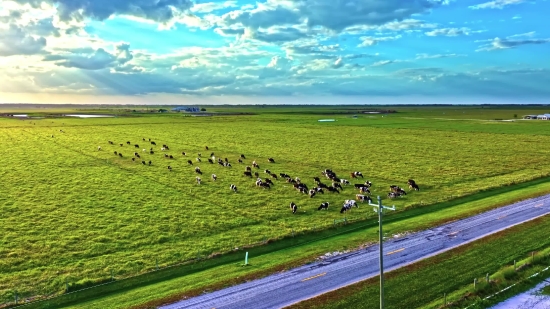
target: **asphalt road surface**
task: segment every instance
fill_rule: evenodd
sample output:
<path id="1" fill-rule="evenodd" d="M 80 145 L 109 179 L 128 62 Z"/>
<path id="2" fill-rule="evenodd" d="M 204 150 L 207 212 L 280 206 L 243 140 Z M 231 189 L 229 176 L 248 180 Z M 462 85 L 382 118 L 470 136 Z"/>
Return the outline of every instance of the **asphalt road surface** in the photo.
<path id="1" fill-rule="evenodd" d="M 199 308 L 216 309 L 228 308 L 244 309 L 281 308 L 375 276 L 379 275 L 379 246 L 377 244 L 361 250 L 335 256 L 285 272 L 184 300 L 177 303 L 161 307 L 163 309 Z M 550 213 L 550 194 L 542 197 L 527 200 L 479 214 L 478 215 L 398 238 L 393 238 L 384 242 L 384 271 L 389 271 L 407 265 L 516 225 Z"/>

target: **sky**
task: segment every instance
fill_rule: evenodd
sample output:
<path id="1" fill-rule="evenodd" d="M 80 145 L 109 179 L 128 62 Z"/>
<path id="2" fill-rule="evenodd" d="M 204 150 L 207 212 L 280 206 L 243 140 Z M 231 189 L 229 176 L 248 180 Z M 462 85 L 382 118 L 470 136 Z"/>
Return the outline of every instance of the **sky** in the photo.
<path id="1" fill-rule="evenodd" d="M 173 0 L 0 0 L 0 103 L 245 104 L 393 104 L 449 103 L 453 104 L 506 103 L 550 103 L 550 27 L 546 18 L 550 8 L 549 0 L 261 0 L 255 1 Z"/>

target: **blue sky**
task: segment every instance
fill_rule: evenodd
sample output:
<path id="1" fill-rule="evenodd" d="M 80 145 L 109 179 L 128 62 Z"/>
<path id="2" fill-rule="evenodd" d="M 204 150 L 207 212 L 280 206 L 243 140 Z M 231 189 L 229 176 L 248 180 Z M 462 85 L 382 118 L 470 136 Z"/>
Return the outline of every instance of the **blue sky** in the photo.
<path id="1" fill-rule="evenodd" d="M 550 10 L 550 0 L 293 0 L 226 1 L 190 0 L 11 0 L 0 3 L 0 70 L 0 102 L 99 103 L 191 103 L 203 104 L 316 103 L 550 103 L 550 28 L 544 18 Z"/>

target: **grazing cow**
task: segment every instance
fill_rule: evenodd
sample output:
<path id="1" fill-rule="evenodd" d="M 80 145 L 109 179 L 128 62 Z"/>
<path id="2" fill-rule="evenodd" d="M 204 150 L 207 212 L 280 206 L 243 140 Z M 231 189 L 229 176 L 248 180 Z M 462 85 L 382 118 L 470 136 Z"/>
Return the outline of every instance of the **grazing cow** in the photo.
<path id="1" fill-rule="evenodd" d="M 146 162 L 142 160 L 142 164 L 145 165 L 146 165 Z"/>
<path id="2" fill-rule="evenodd" d="M 245 169 L 247 171 L 251 171 L 251 167 L 250 166 L 246 166 Z"/>
<path id="3" fill-rule="evenodd" d="M 227 162 L 223 165 L 227 167 L 232 167 L 232 165 L 228 162 Z"/>
<path id="4" fill-rule="evenodd" d="M 139 154 L 136 152 L 134 152 L 134 156 L 137 156 Z"/>
<path id="5" fill-rule="evenodd" d="M 98 146 L 97 150 L 100 151 L 101 151 L 102 147 L 101 149 L 101 146 Z"/>
<path id="6" fill-rule="evenodd" d="M 196 179 L 197 184 L 199 184 L 200 186 L 201 182 L 201 178 L 197 176 Z"/>
<path id="7" fill-rule="evenodd" d="M 135 161 L 135 158 L 132 158 L 132 161 Z"/>
<path id="8" fill-rule="evenodd" d="M 269 175 L 275 179 L 278 179 L 277 175 L 273 173 L 269 173 L 271 174 Z"/>
<path id="9" fill-rule="evenodd" d="M 152 150 L 150 150 L 150 154 L 154 154 L 154 151 Z"/>
<path id="10" fill-rule="evenodd" d="M 198 153 L 198 157 L 201 157 L 203 155 L 200 153 Z"/>
<path id="11" fill-rule="evenodd" d="M 367 187 L 368 189 L 368 186 L 364 184 L 354 184 L 354 186 L 356 189 L 360 189 L 364 187 Z"/>
<path id="12" fill-rule="evenodd" d="M 361 194 L 356 194 L 356 199 L 362 202 L 368 201 L 366 202 L 371 203 L 372 203 L 372 198 L 370 196 L 366 196 Z"/>
<path id="13" fill-rule="evenodd" d="M 201 162 L 201 159 L 197 157 L 196 160 L 197 162 Z"/>
<path id="14" fill-rule="evenodd" d="M 217 163 L 222 166 L 224 166 L 224 164 L 223 160 L 222 160 L 218 158 Z"/>
<path id="15" fill-rule="evenodd" d="M 165 147 L 161 147 L 161 151 L 165 151 L 167 149 Z"/>
<path id="16" fill-rule="evenodd" d="M 122 143 L 118 145 L 120 145 L 122 148 L 123 144 Z M 53 137 L 53 136 L 52 135 L 52 137 Z"/>
<path id="17" fill-rule="evenodd" d="M 209 158 L 208 161 L 209 163 L 213 164 L 214 163 L 212 159 Z"/>
<path id="18" fill-rule="evenodd" d="M 157 144 L 153 141 L 151 141 L 151 145 L 155 145 Z"/>
<path id="19" fill-rule="evenodd" d="M 145 152 L 148 150 L 144 149 L 141 151 Z"/>
<path id="20" fill-rule="evenodd" d="M 228 162 L 228 158 L 225 158 L 224 160 L 227 164 Z"/>
<path id="21" fill-rule="evenodd" d="M 261 178 L 257 178 L 256 182 L 255 183 L 256 186 L 260 186 L 262 183 L 262 182 Z"/>
<path id="22" fill-rule="evenodd" d="M 371 182 L 367 180 L 368 181 L 364 181 L 366 182 L 364 183 L 366 187 L 370 188 L 372 186 L 372 182 Z"/>
<path id="23" fill-rule="evenodd" d="M 291 178 L 288 174 L 284 173 L 280 173 L 279 175 L 283 178 Z"/>
<path id="24" fill-rule="evenodd" d="M 356 178 L 360 176 L 362 178 L 363 178 L 363 174 L 361 172 L 357 171 L 353 172 L 351 174 L 353 178 Z"/>
<path id="25" fill-rule="evenodd" d="M 133 145 L 136 147 L 134 148 L 139 148 L 141 147 L 137 144 Z"/>
<path id="26" fill-rule="evenodd" d="M 189 160 L 187 162 L 189 165 L 193 165 L 193 162 L 190 160 Z"/>
<path id="27" fill-rule="evenodd" d="M 145 141 L 145 138 L 142 138 L 143 141 Z"/>
<path id="28" fill-rule="evenodd" d="M 261 185 L 260 186 L 264 188 L 270 189 L 270 184 L 263 182 L 259 184 Z"/>
<path id="29" fill-rule="evenodd" d="M 257 167 L 258 165 L 256 161 L 254 160 L 252 163 L 253 167 Z"/>
<path id="30" fill-rule="evenodd" d="M 315 196 L 316 192 L 316 190 L 312 189 L 310 191 L 309 189 L 309 194 L 310 198 L 313 198 Z"/>
<path id="31" fill-rule="evenodd" d="M 118 155 L 117 151 L 114 151 L 114 154 L 117 155 Z"/>
<path id="32" fill-rule="evenodd" d="M 319 183 L 320 181 L 319 177 L 315 177 L 313 178 L 316 183 Z"/>
<path id="33" fill-rule="evenodd" d="M 361 187 L 360 189 L 360 193 L 371 194 L 371 191 L 367 188 L 369 187 Z"/>
<path id="34" fill-rule="evenodd" d="M 201 172 L 200 167 L 195 167 L 195 172 L 199 174 L 202 174 L 202 170 Z"/>
<path id="35" fill-rule="evenodd" d="M 169 158 L 172 159 L 174 158 L 173 155 L 169 155 Z"/>
<path id="36" fill-rule="evenodd" d="M 148 141 L 151 141 L 150 137 L 149 139 L 148 137 Z"/>
<path id="37" fill-rule="evenodd" d="M 239 157 L 238 161 L 239 163 L 243 163 L 243 162 Z"/>
<path id="38" fill-rule="evenodd" d="M 152 161 L 150 159 L 148 162 L 149 167 L 150 166 L 152 165 Z"/>
<path id="39" fill-rule="evenodd" d="M 209 150 L 209 147 L 207 146 L 205 146 L 205 150 Z"/>
<path id="40" fill-rule="evenodd" d="M 325 184 L 321 182 L 318 182 L 317 185 L 319 188 L 323 188 L 328 189 L 328 186 Z"/>
<path id="41" fill-rule="evenodd" d="M 132 143 L 129 141 L 125 142 L 129 145 Z"/>
<path id="42" fill-rule="evenodd" d="M 181 155 L 186 156 L 186 153 L 184 152 L 181 153 L 183 154 Z"/>
<path id="43" fill-rule="evenodd" d="M 358 208 L 358 206 L 355 200 L 345 200 L 345 201 L 342 208 L 341 209 L 340 213 L 344 213 L 344 212 L 348 211 L 354 206 Z"/>
<path id="44" fill-rule="evenodd" d="M 275 163 L 275 160 L 272 158 L 268 158 L 268 161 L 271 163 Z"/>
<path id="45" fill-rule="evenodd" d="M 259 173 L 257 172 L 254 173 L 255 177 L 259 177 Z"/>
<path id="46" fill-rule="evenodd" d="M 323 202 L 323 204 L 322 202 L 318 208 L 318 210 L 322 210 L 323 209 L 328 210 L 329 204 L 329 202 Z"/>
<path id="47" fill-rule="evenodd" d="M 236 193 L 237 191 L 237 187 L 233 184 L 230 185 L 230 190 L 231 190 Z"/>
<path id="48" fill-rule="evenodd" d="M 336 183 L 332 183 L 332 187 L 337 188 L 341 190 L 343 190 L 342 185 L 341 187 L 340 183 L 334 182 Z"/>
<path id="49" fill-rule="evenodd" d="M 340 182 L 345 185 L 350 185 L 350 182 L 348 180 L 344 179 L 340 179 Z"/>
<path id="50" fill-rule="evenodd" d="M 166 158 L 170 157 L 168 155 L 168 154 L 165 153 L 164 156 Z"/>
<path id="51" fill-rule="evenodd" d="M 211 156 L 214 160 L 215 159 L 214 154 L 214 153 L 213 151 L 210 155 L 210 158 Z"/>
<path id="52" fill-rule="evenodd" d="M 264 182 L 269 184 L 272 185 L 273 185 L 273 181 L 272 183 L 271 179 L 267 178 L 265 178 Z"/>
<path id="53" fill-rule="evenodd" d="M 290 205 L 290 209 L 291 209 L 293 214 L 295 214 L 297 211 L 297 205 L 293 202 L 291 202 Z"/>
<path id="54" fill-rule="evenodd" d="M 340 193 L 338 189 L 333 187 L 327 187 L 327 190 L 330 192 L 334 192 L 339 194 Z"/>
<path id="55" fill-rule="evenodd" d="M 113 145 L 115 144 L 111 141 L 108 141 L 108 143 Z"/>
<path id="56" fill-rule="evenodd" d="M 141 158 L 139 154 L 136 154 L 137 159 L 138 158 Z"/>
<path id="57" fill-rule="evenodd" d="M 263 173 L 271 174 L 271 171 L 267 169 L 263 171 L 265 172 Z"/>
<path id="58" fill-rule="evenodd" d="M 242 174 L 244 174 L 244 176 L 252 177 L 252 173 L 250 171 L 246 171 Z"/>
<path id="59" fill-rule="evenodd" d="M 413 179 L 409 179 L 407 183 L 408 183 L 410 189 L 414 189 L 415 191 L 419 191 L 419 187 L 415 182 Z"/>
<path id="60" fill-rule="evenodd" d="M 241 153 L 240 158 L 245 159 L 246 159 L 244 154 L 242 154 Z"/>
<path id="61" fill-rule="evenodd" d="M 212 174 L 211 177 L 213 181 L 216 181 L 217 179 L 217 175 L 216 174 Z"/>
<path id="62" fill-rule="evenodd" d="M 299 177 L 295 177 L 295 179 L 294 179 L 296 183 L 300 183 L 301 181 Z"/>
<path id="63" fill-rule="evenodd" d="M 123 157 L 122 153 L 118 153 L 119 157 Z"/>
<path id="64" fill-rule="evenodd" d="M 314 188 L 316 191 L 318 193 L 324 194 L 324 190 L 322 188 L 318 187 Z"/>

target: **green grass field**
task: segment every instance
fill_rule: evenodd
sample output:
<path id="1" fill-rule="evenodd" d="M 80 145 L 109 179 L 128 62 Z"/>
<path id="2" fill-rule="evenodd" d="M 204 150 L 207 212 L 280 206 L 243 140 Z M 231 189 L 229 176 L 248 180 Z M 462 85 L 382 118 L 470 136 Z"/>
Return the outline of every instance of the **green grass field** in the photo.
<path id="1" fill-rule="evenodd" d="M 276 239 L 308 229 L 332 226 L 334 219 L 342 219 L 339 209 L 344 199 L 354 198 L 356 190 L 348 187 L 340 195 L 327 193 L 310 198 L 297 192 L 280 179 L 270 191 L 255 187 L 253 180 L 243 176 L 244 165 L 237 164 L 239 154 L 246 154 L 248 166 L 255 158 L 260 164 L 260 175 L 266 167 L 276 173 L 284 172 L 299 177 L 311 186 L 322 169 L 331 168 L 342 177 L 349 179 L 349 172 L 359 170 L 374 184 L 373 195 L 386 196 L 388 185 L 395 184 L 405 187 L 407 179 L 414 178 L 422 189 L 392 202 L 400 209 L 430 204 L 548 175 L 550 147 L 546 142 L 550 133 L 550 123 L 538 121 L 494 121 L 538 112 L 531 110 L 484 110 L 461 108 L 438 109 L 406 108 L 395 114 L 370 116 L 361 115 L 356 119 L 328 108 L 319 110 L 293 109 L 236 109 L 257 114 L 244 116 L 189 117 L 178 114 L 132 114 L 128 117 L 89 119 L 52 118 L 27 120 L 0 119 L 0 134 L 5 139 L 0 154 L 5 163 L 0 168 L 3 184 L 0 189 L 0 302 L 11 301 L 11 292 L 16 289 L 23 294 L 49 294 L 63 290 L 65 278 L 83 282 L 103 279 L 112 270 L 119 278 L 154 268 L 155 264 L 167 265 L 257 242 L 266 239 Z M 194 162 L 199 151 L 206 157 L 211 153 L 231 161 L 233 168 Z M 373 212 L 368 206 L 352 210 L 348 217 L 365 218 Z M 153 160 L 153 167 L 130 161 L 134 151 L 138 151 L 144 160 Z M 141 138 L 150 138 L 158 143 L 153 156 L 140 150 L 152 147 Z M 168 143 L 175 160 L 164 159 L 159 147 Z M 203 184 L 197 186 L 193 169 L 198 164 L 203 171 Z M 329 201 L 332 205 L 326 213 L 315 209 L 323 201 Z M 292 200 L 299 205 L 299 212 L 294 216 L 287 207 Z M 240 190 L 236 195 L 229 191 L 229 184 L 236 184 Z M 335 118 L 335 123 L 318 123 L 320 118 Z M 219 179 L 213 183 L 208 177 L 214 172 Z M 126 141 L 139 144 L 139 149 L 126 145 Z M 274 157 L 276 164 L 267 163 L 267 157 Z M 123 159 L 114 155 L 113 151 L 123 152 Z M 117 145 L 108 145 L 107 140 L 113 140 Z M 168 172 L 166 165 L 171 165 L 174 171 Z M 185 162 L 193 159 L 193 167 Z"/>

